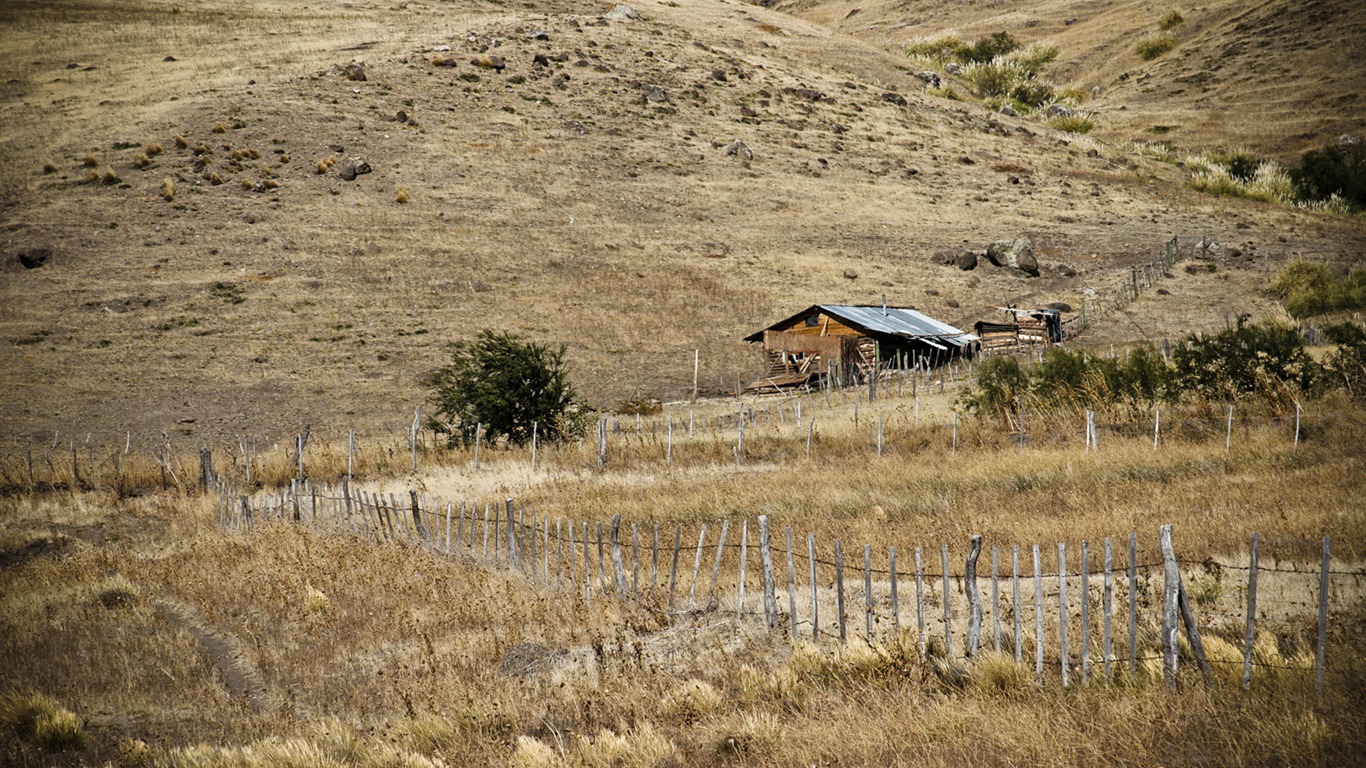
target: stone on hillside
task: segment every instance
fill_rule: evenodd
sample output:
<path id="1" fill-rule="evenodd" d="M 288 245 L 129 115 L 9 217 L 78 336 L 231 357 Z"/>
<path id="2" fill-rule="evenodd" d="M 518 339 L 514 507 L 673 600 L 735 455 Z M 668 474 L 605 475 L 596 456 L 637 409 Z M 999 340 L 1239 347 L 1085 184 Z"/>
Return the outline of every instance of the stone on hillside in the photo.
<path id="1" fill-rule="evenodd" d="M 843 278 L 852 280 L 858 278 L 859 274 L 856 270 L 852 268 L 846 268 L 843 272 Z"/>
<path id="2" fill-rule="evenodd" d="M 1034 255 L 1032 245 L 1028 239 L 1018 238 L 993 242 L 987 249 L 987 258 L 994 266 L 1008 266 L 1019 270 L 1032 277 L 1037 277 L 1039 273 L 1038 262 Z"/>
<path id="3" fill-rule="evenodd" d="M 1346 150 L 1356 146 L 1359 142 L 1359 138 L 1352 134 L 1344 134 L 1339 137 L 1336 142 L 1337 146 L 1340 150 Z"/>
<path id="4" fill-rule="evenodd" d="M 974 251 L 965 249 L 955 258 L 954 263 L 961 271 L 970 271 L 976 268 L 978 261 L 978 256 Z"/>
<path id="5" fill-rule="evenodd" d="M 963 69 L 961 64 L 955 62 L 951 62 L 946 64 L 944 68 L 946 73 L 952 75 L 960 75 Z"/>
<path id="6" fill-rule="evenodd" d="M 748 161 L 753 159 L 754 155 L 751 149 L 743 142 L 737 139 L 725 146 L 724 152 L 728 156 L 737 156 L 744 160 Z"/>
<path id="7" fill-rule="evenodd" d="M 1010 117 L 1018 117 L 1018 111 L 1008 104 L 1004 104 L 999 110 L 1000 114 Z"/>
<path id="8" fill-rule="evenodd" d="M 500 73 L 506 67 L 506 63 L 504 59 L 498 56 L 486 54 L 482 54 L 472 58 L 469 63 L 476 67 L 494 70 Z"/>
<path id="9" fill-rule="evenodd" d="M 1045 308 L 1057 311 L 1063 313 L 1070 313 L 1074 311 L 1072 306 L 1065 302 L 1052 302 L 1045 305 Z"/>
<path id="10" fill-rule="evenodd" d="M 646 101 L 658 103 L 668 101 L 668 96 L 664 89 L 657 85 L 645 83 L 640 86 L 641 93 Z"/>
<path id="11" fill-rule="evenodd" d="M 1060 276 L 1069 278 L 1076 276 L 1077 272 L 1073 267 L 1065 264 L 1061 264 L 1057 266 L 1056 271 Z"/>
<path id="12" fill-rule="evenodd" d="M 1070 117 L 1075 114 L 1074 110 L 1060 103 L 1055 103 L 1047 106 L 1043 111 L 1045 116 L 1050 117 Z"/>
<path id="13" fill-rule="evenodd" d="M 938 251 L 930 255 L 929 260 L 932 264 L 941 265 L 950 265 L 955 263 L 955 254 L 950 251 Z"/>
<path id="14" fill-rule="evenodd" d="M 612 20 L 623 21 L 640 21 L 641 17 L 638 11 L 630 5 L 620 4 L 615 6 L 605 14 L 605 18 Z"/>
<path id="15" fill-rule="evenodd" d="M 363 65 L 353 62 L 342 67 L 341 74 L 349 81 L 366 81 L 367 77 Z"/>
<path id="16" fill-rule="evenodd" d="M 35 269 L 44 266 L 53 254 L 51 248 L 43 246 L 37 246 L 20 250 L 17 254 L 17 259 L 24 268 L 29 269 Z"/>
<path id="17" fill-rule="evenodd" d="M 918 74 L 917 77 L 925 83 L 928 87 L 935 88 L 941 87 L 942 83 L 940 76 L 935 72 L 926 70 Z"/>
<path id="18" fill-rule="evenodd" d="M 880 97 L 882 101 L 903 107 L 908 105 L 907 101 L 902 95 L 889 91 L 883 93 Z"/>

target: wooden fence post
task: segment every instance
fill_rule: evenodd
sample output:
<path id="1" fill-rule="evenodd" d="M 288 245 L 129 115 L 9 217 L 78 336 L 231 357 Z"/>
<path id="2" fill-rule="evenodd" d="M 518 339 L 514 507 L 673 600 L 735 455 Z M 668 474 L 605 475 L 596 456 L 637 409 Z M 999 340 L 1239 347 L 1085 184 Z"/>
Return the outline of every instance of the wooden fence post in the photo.
<path id="1" fill-rule="evenodd" d="M 945 659 L 953 659 L 950 572 L 948 554 L 948 545 L 944 543 L 941 547 L 942 591 L 942 597 L 944 612 L 945 634 Z"/>
<path id="2" fill-rule="evenodd" d="M 924 607 L 923 572 L 922 547 L 916 547 L 914 552 L 915 560 L 916 588 L 917 621 L 918 625 L 918 645 L 922 660 L 925 655 L 927 643 Z"/>
<path id="3" fill-rule="evenodd" d="M 1016 664 L 1020 664 L 1022 660 L 1022 618 L 1023 608 L 1021 596 L 1019 573 L 1019 545 L 1012 545 L 1012 570 L 1013 620 L 1013 653 Z"/>
<path id="4" fill-rule="evenodd" d="M 694 568 L 688 598 L 686 609 L 689 612 L 693 610 L 695 599 L 697 583 L 700 570 L 707 527 L 705 523 L 703 523 L 700 530 L 698 543 L 696 548 Z"/>
<path id="5" fill-rule="evenodd" d="M 1044 654 L 1044 628 L 1043 595 L 1040 549 L 1039 544 L 1034 544 L 1032 549 L 1034 573 L 1035 595 L 1035 667 L 1036 677 L 1041 684 L 1043 678 Z"/>
<path id="6" fill-rule="evenodd" d="M 1254 533 L 1251 542 L 1251 548 L 1249 576 L 1244 666 L 1242 678 L 1242 685 L 1244 689 L 1250 688 L 1253 663 L 1256 621 L 1257 585 L 1260 539 L 1259 534 Z"/>
<path id="7" fill-rule="evenodd" d="M 809 534 L 807 540 L 810 569 L 811 603 L 812 639 L 814 644 L 819 644 L 819 607 L 818 596 L 817 565 L 815 553 L 815 534 Z"/>
<path id="8" fill-rule="evenodd" d="M 654 522 L 652 537 L 651 580 L 650 585 L 652 590 L 657 589 L 658 585 L 659 561 L 659 524 Z"/>
<path id="9" fill-rule="evenodd" d="M 674 604 L 674 599 L 681 542 L 681 525 L 677 525 L 674 538 L 673 547 L 672 564 L 669 581 L 669 598 L 668 602 L 669 610 L 672 612 Z"/>
<path id="10" fill-rule="evenodd" d="M 1137 538 L 1136 533 L 1131 533 L 1129 538 L 1128 567 L 1128 663 L 1130 675 L 1135 675 L 1137 671 L 1137 608 L 1136 561 L 1137 549 L 1136 544 Z"/>
<path id="11" fill-rule="evenodd" d="M 740 553 L 738 593 L 737 600 L 737 618 L 743 617 L 744 607 L 746 571 L 747 561 L 748 542 L 747 527 L 747 520 L 742 520 L 742 537 Z"/>
<path id="12" fill-rule="evenodd" d="M 778 620 L 773 569 L 770 542 L 769 519 L 767 515 L 760 515 L 758 519 L 760 530 L 760 546 L 761 562 L 763 573 L 764 600 L 766 620 L 769 629 L 776 629 Z"/>
<path id="13" fill-rule="evenodd" d="M 1086 686 L 1089 682 L 1090 663 L 1089 650 L 1090 632 L 1089 623 L 1090 619 L 1089 604 L 1089 541 L 1083 540 L 1081 544 L 1080 589 L 1080 652 L 1082 684 Z"/>
<path id="14" fill-rule="evenodd" d="M 794 641 L 798 636 L 797 605 L 795 591 L 795 570 L 794 565 L 792 531 L 791 527 L 785 527 L 785 538 L 788 581 L 788 588 L 790 619 L 790 630 Z"/>
<path id="15" fill-rule="evenodd" d="M 1112 539 L 1107 536 L 1104 541 L 1103 567 L 1104 571 L 1103 582 L 1103 661 L 1104 675 L 1107 682 L 1112 682 L 1113 637 L 1112 630 L 1113 598 L 1112 552 Z"/>
<path id="16" fill-rule="evenodd" d="M 607 542 L 602 523 L 598 522 L 596 525 L 598 557 L 598 576 L 601 589 L 601 594 L 606 595 L 609 590 L 609 586 L 607 574 Z"/>
<path id="17" fill-rule="evenodd" d="M 632 593 L 639 594 L 639 575 L 640 569 L 639 540 L 638 523 L 632 522 L 632 557 L 633 561 L 632 582 Z"/>
<path id="18" fill-rule="evenodd" d="M 982 546 L 982 536 L 976 535 L 970 538 L 970 549 L 965 568 L 964 585 L 969 604 L 969 618 L 966 642 L 966 658 L 976 658 L 979 649 L 983 607 L 977 587 L 977 576 L 976 569 Z"/>
<path id="19" fill-rule="evenodd" d="M 211 449 L 206 446 L 201 448 L 199 452 L 200 462 L 200 487 L 201 491 L 206 492 L 215 487 L 215 474 L 213 469 L 212 454 Z"/>
<path id="20" fill-rule="evenodd" d="M 1065 542 L 1058 542 L 1059 611 L 1060 623 L 1059 635 L 1060 639 L 1060 665 L 1063 688 L 1069 687 L 1069 656 L 1068 635 L 1069 609 L 1066 593 L 1066 582 L 1067 576 L 1065 550 Z"/>
<path id="21" fill-rule="evenodd" d="M 1160 635 L 1163 653 L 1163 663 L 1164 677 L 1169 688 L 1175 689 L 1179 662 L 1179 653 L 1178 646 L 1180 575 L 1173 549 L 1172 538 L 1172 529 L 1170 525 L 1162 525 L 1159 530 L 1159 540 L 1164 570 L 1164 592 L 1163 609 Z"/>
<path id="22" fill-rule="evenodd" d="M 576 551 L 574 538 L 576 526 L 574 521 L 570 520 L 568 526 L 568 569 L 567 571 L 570 584 L 574 586 L 577 582 L 576 575 L 577 571 L 575 561 L 575 555 Z"/>
<path id="23" fill-rule="evenodd" d="M 729 526 L 729 519 L 724 519 L 716 550 L 716 556 L 714 562 L 711 587 L 708 596 L 708 601 L 704 610 L 711 611 L 715 599 L 715 595 L 722 561 L 724 552 L 725 541 L 727 537 Z"/>
<path id="24" fill-rule="evenodd" d="M 871 645 L 873 638 L 874 612 L 874 603 L 872 591 L 871 570 L 871 544 L 864 544 L 864 576 L 865 600 L 866 641 Z"/>
<path id="25" fill-rule="evenodd" d="M 834 543 L 835 549 L 837 604 L 837 616 L 840 642 L 843 644 L 847 641 L 846 628 L 845 603 L 842 548 L 841 541 L 837 538 Z"/>
<path id="26" fill-rule="evenodd" d="M 610 529 L 611 558 L 617 591 L 619 595 L 624 595 L 628 592 L 625 578 L 620 537 L 621 515 L 617 514 L 613 518 Z"/>
<path id="27" fill-rule="evenodd" d="M 582 523 L 581 532 L 584 566 L 584 586 L 585 600 L 591 603 L 592 589 L 592 579 L 589 534 L 589 526 L 587 521 Z M 601 562 L 598 569 L 601 570 Z"/>

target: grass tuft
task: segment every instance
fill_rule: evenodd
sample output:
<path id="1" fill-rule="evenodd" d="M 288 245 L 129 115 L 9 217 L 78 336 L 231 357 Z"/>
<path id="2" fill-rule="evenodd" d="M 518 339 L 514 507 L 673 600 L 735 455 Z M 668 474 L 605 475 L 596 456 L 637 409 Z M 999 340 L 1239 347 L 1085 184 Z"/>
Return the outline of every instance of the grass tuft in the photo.
<path id="1" fill-rule="evenodd" d="M 1152 35 L 1148 35 L 1140 39 L 1135 45 L 1135 52 L 1146 61 L 1151 61 L 1165 54 L 1175 48 L 1177 44 L 1175 37 L 1166 33 Z"/>
<path id="2" fill-rule="evenodd" d="M 162 180 L 160 195 L 167 202 L 174 200 L 176 192 L 176 186 L 173 179 L 167 177 Z"/>
<path id="3" fill-rule="evenodd" d="M 143 153 L 149 157 L 153 157 L 163 152 L 164 148 L 162 144 L 155 142 L 146 144 L 143 148 Z"/>
<path id="4" fill-rule="evenodd" d="M 173 143 L 176 148 L 183 150 L 187 148 L 188 146 L 187 140 L 181 135 L 176 135 L 173 139 Z"/>
<path id="5" fill-rule="evenodd" d="M 1180 12 L 1173 10 L 1162 17 L 1158 25 L 1160 29 L 1166 31 L 1174 28 L 1182 24 L 1185 20 Z"/>
<path id="6" fill-rule="evenodd" d="M 221 121 L 212 128 L 212 132 L 216 134 L 221 134 L 225 133 L 227 129 L 225 125 Z"/>
<path id="7" fill-rule="evenodd" d="M 409 192 L 405 187 L 399 186 L 395 192 L 395 202 L 399 204 L 407 204 L 410 200 Z"/>
<path id="8" fill-rule="evenodd" d="M 1069 133 L 1082 134 L 1088 133 L 1094 126 L 1089 113 L 1076 112 L 1069 115 L 1061 115 L 1050 118 L 1046 121 L 1049 126 L 1057 130 Z"/>
<path id="9" fill-rule="evenodd" d="M 34 693 L 10 693 L 0 700 L 0 720 L 14 729 L 20 738 L 36 744 L 43 749 L 52 752 L 84 748 L 86 741 L 79 719 L 56 700 L 46 695 Z"/>

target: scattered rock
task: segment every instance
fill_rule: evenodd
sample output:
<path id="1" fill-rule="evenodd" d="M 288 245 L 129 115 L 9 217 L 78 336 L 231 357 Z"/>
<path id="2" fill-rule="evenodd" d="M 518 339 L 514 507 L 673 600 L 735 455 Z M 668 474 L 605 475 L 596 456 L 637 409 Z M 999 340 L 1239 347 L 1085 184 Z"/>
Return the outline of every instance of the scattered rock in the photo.
<path id="1" fill-rule="evenodd" d="M 52 252 L 51 248 L 44 246 L 36 246 L 20 250 L 17 255 L 17 259 L 24 268 L 29 269 L 35 269 L 44 266 L 52 256 Z"/>
<path id="2" fill-rule="evenodd" d="M 440 45 L 433 48 L 432 49 L 433 52 L 451 52 L 451 46 L 447 45 Z"/>
<path id="3" fill-rule="evenodd" d="M 1170 295 L 1170 291 L 1165 288 L 1158 288 L 1155 292 L 1159 295 L 1165 296 Z"/>
<path id="4" fill-rule="evenodd" d="M 927 70 L 915 75 L 930 88 L 940 88 L 943 82 L 937 72 Z"/>
<path id="5" fill-rule="evenodd" d="M 744 160 L 749 161 L 753 159 L 754 155 L 751 149 L 743 142 L 737 139 L 725 146 L 724 151 L 727 156 L 737 156 Z"/>
<path id="6" fill-rule="evenodd" d="M 580 135 L 584 135 L 588 133 L 588 127 L 583 123 L 576 120 L 570 120 L 563 123 L 563 127 L 570 132 Z"/>
<path id="7" fill-rule="evenodd" d="M 973 165 L 977 162 L 970 157 L 966 155 L 962 155 L 958 160 L 959 163 L 965 165 Z"/>
<path id="8" fill-rule="evenodd" d="M 603 16 L 607 19 L 619 21 L 642 21 L 641 17 L 638 11 L 630 5 L 620 4 L 615 6 Z"/>
<path id="9" fill-rule="evenodd" d="M 1064 105 L 1059 103 L 1055 103 L 1047 106 L 1043 111 L 1044 115 L 1048 117 L 1070 117 L 1074 115 L 1075 111 Z"/>
<path id="10" fill-rule="evenodd" d="M 506 65 L 505 60 L 498 56 L 486 54 L 482 54 L 472 58 L 469 63 L 474 66 L 485 69 L 491 69 L 501 73 Z"/>
<path id="11" fill-rule="evenodd" d="M 956 256 L 953 263 L 962 271 L 970 271 L 976 268 L 978 263 L 978 257 L 977 253 L 971 250 L 965 249 Z"/>
<path id="12" fill-rule="evenodd" d="M 936 289 L 926 289 L 924 293 L 928 296 L 938 296 L 940 292 Z"/>
<path id="13" fill-rule="evenodd" d="M 432 59 L 432 65 L 439 67 L 454 67 L 458 66 L 458 60 L 453 56 L 437 56 Z"/>
<path id="14" fill-rule="evenodd" d="M 859 273 L 855 269 L 851 268 L 846 268 L 843 272 L 843 278 L 851 280 L 859 278 Z"/>
<path id="15" fill-rule="evenodd" d="M 977 288 L 980 284 L 980 278 L 974 275 L 975 276 L 969 276 L 965 281 L 965 285 L 970 288 Z"/>
<path id="16" fill-rule="evenodd" d="M 932 264 L 941 265 L 952 265 L 955 261 L 955 255 L 949 251 L 937 251 L 930 256 L 929 260 Z"/>
<path id="17" fill-rule="evenodd" d="M 1352 134 L 1343 134 L 1337 140 L 1336 145 L 1341 150 L 1345 150 L 1355 146 L 1359 143 L 1359 138 Z"/>
<path id="18" fill-rule="evenodd" d="M 1071 26 L 1077 22 L 1077 18 L 1073 17 L 1069 17 L 1064 20 L 1065 26 Z"/>
<path id="19" fill-rule="evenodd" d="M 395 114 L 394 121 L 401 123 L 407 123 L 409 118 L 408 114 L 404 110 L 400 110 Z"/>
<path id="20" fill-rule="evenodd" d="M 1077 273 L 1075 269 L 1070 266 L 1065 264 L 1057 265 L 1056 271 L 1060 276 L 1069 278 L 1074 277 Z"/>
<path id="21" fill-rule="evenodd" d="M 549 55 L 542 53 L 534 55 L 533 60 L 533 67 L 549 67 L 550 65 Z"/>
<path id="22" fill-rule="evenodd" d="M 904 97 L 897 93 L 888 91 L 883 93 L 880 97 L 882 101 L 904 107 L 908 105 L 907 101 Z"/>
<path id="23" fill-rule="evenodd" d="M 349 181 L 354 180 L 357 176 L 370 173 L 373 169 L 368 162 L 361 158 L 352 158 L 350 162 L 339 167 L 338 174 L 345 180 Z"/>
<path id="24" fill-rule="evenodd" d="M 701 249 L 704 255 L 709 258 L 723 258 L 729 255 L 731 251 L 730 247 L 724 243 L 711 241 L 713 242 L 705 242 L 701 244 Z"/>
<path id="25" fill-rule="evenodd" d="M 831 123 L 829 126 L 830 131 L 838 135 L 841 135 L 847 132 L 848 126 L 838 123 Z"/>
<path id="26" fill-rule="evenodd" d="M 1216 265 L 1208 262 L 1202 263 L 1193 263 L 1187 264 L 1184 268 L 1187 274 L 1195 275 L 1198 274 L 1213 274 L 1216 270 Z"/>
<path id="27" fill-rule="evenodd" d="M 163 58 L 162 62 L 174 62 L 178 61 L 176 57 L 168 55 Z"/>
<path id="28" fill-rule="evenodd" d="M 954 62 L 946 63 L 944 68 L 946 73 L 952 75 L 960 75 L 963 69 L 961 64 Z"/>
<path id="29" fill-rule="evenodd" d="M 784 92 L 798 98 L 804 99 L 809 101 L 818 102 L 826 100 L 834 100 L 828 98 L 825 94 L 815 89 L 803 87 L 784 87 Z"/>
<path id="30" fill-rule="evenodd" d="M 999 113 L 1006 116 L 1013 117 L 1019 117 L 1018 112 L 1007 103 L 1000 108 Z"/>
<path id="31" fill-rule="evenodd" d="M 960 303 L 956 299 L 950 298 L 945 301 L 946 306 L 953 308 L 960 308 Z"/>
<path id="32" fill-rule="evenodd" d="M 656 85 L 646 83 L 640 85 L 640 90 L 644 98 L 648 102 L 660 103 L 668 101 L 668 97 L 664 89 Z"/>
<path id="33" fill-rule="evenodd" d="M 728 78 L 725 72 L 719 69 L 714 69 L 711 73 L 711 77 L 718 82 L 727 82 Z"/>
<path id="34" fill-rule="evenodd" d="M 534 29 L 527 33 L 527 39 L 535 41 L 550 41 L 550 36 L 544 29 Z"/>
<path id="35" fill-rule="evenodd" d="M 349 81 L 357 81 L 362 82 L 367 81 L 366 73 L 362 64 L 353 62 L 342 67 L 341 74 Z"/>
<path id="36" fill-rule="evenodd" d="M 1034 255 L 1032 245 L 1028 239 L 1018 238 L 993 242 L 988 248 L 986 255 L 988 260 L 995 266 L 1008 266 L 1019 270 L 1032 277 L 1037 277 L 1039 273 L 1038 262 Z"/>

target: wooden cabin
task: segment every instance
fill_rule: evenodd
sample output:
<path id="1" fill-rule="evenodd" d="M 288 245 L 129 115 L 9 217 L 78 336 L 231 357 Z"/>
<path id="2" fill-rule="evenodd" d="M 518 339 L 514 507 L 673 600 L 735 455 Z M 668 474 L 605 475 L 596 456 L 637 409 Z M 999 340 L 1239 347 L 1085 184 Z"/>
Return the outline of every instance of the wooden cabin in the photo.
<path id="1" fill-rule="evenodd" d="M 750 392 L 802 386 L 822 377 L 838 382 L 852 382 L 882 370 L 919 367 L 927 370 L 959 357 L 971 355 L 976 336 L 929 317 L 909 307 L 846 305 L 814 305 L 745 338 L 748 342 L 762 343 L 767 364 L 766 373 L 748 386 Z"/>

